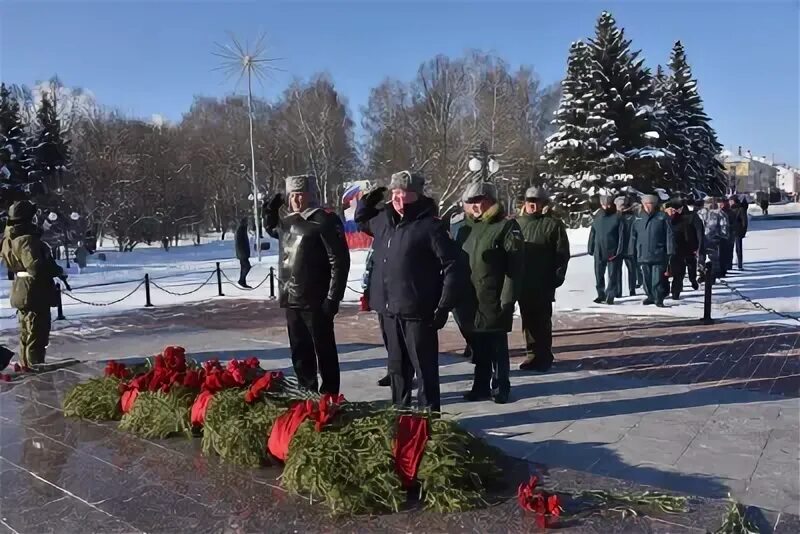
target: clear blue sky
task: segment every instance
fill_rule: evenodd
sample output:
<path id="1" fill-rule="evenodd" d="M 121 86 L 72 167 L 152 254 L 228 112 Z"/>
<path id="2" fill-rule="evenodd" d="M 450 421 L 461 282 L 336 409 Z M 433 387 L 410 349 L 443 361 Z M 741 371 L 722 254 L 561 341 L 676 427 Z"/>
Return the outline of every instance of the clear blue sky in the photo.
<path id="1" fill-rule="evenodd" d="M 317 71 L 328 71 L 356 117 L 371 88 L 388 75 L 404 80 L 411 79 L 420 63 L 438 53 L 457 56 L 470 47 L 495 52 L 514 65 L 531 64 L 547 84 L 563 76 L 569 42 L 591 35 L 595 19 L 604 8 L 611 11 L 652 67 L 666 62 L 673 40 L 683 40 L 708 111 L 723 143 L 729 148 L 742 145 L 762 154 L 800 165 L 799 134 L 800 9 L 798 0 L 698 1 L 693 0 L 604 2 L 591 1 L 445 2 L 287 2 L 131 1 L 55 2 L 0 0 L 0 74 L 5 82 L 30 84 L 58 73 L 65 84 L 90 89 L 101 103 L 144 118 L 156 112 L 176 121 L 189 107 L 194 95 L 222 95 L 233 91 L 234 82 L 211 70 L 219 63 L 211 54 L 215 41 L 225 41 L 227 29 L 246 40 L 266 32 L 274 55 L 286 58 L 280 65 L 288 72 L 278 73 L 268 86 L 256 88 L 263 97 L 274 98 L 293 76 L 307 77 Z"/>

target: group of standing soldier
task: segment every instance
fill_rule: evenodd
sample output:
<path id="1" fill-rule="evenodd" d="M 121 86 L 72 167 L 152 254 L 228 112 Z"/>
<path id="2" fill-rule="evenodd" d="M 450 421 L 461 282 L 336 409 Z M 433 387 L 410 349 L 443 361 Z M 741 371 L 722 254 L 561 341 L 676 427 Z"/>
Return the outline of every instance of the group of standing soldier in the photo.
<path id="1" fill-rule="evenodd" d="M 624 262 L 628 272 L 628 289 L 630 297 L 636 295 L 636 288 L 643 286 L 646 297 L 642 304 L 663 307 L 665 298 L 679 299 L 683 288 L 684 278 L 687 274 L 692 288 L 696 290 L 705 276 L 715 279 L 725 277 L 732 266 L 735 251 L 739 271 L 743 268 L 742 240 L 746 235 L 748 223 L 746 202 L 735 195 L 725 198 L 711 197 L 692 203 L 683 198 L 673 198 L 659 208 L 660 198 L 655 195 L 643 195 L 639 206 L 628 197 L 613 198 L 604 194 L 600 198 L 601 209 L 596 212 L 589 235 L 588 252 L 594 259 L 597 295 L 596 303 L 614 304 L 615 299 L 622 296 L 622 267 Z M 712 271 L 706 274 L 704 267 L 706 260 L 711 261 Z"/>

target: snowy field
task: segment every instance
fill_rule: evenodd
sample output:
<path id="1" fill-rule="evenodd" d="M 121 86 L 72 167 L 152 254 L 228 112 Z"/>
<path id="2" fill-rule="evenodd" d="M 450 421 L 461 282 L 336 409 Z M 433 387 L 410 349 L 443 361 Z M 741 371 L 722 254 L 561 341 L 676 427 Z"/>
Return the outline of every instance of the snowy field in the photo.
<path id="1" fill-rule="evenodd" d="M 217 298 L 241 298 L 263 300 L 269 299 L 269 269 L 276 266 L 276 242 L 260 262 L 252 258 L 253 269 L 247 278 L 251 286 L 261 285 L 250 292 L 233 284 L 238 278 L 238 262 L 234 256 L 232 239 L 194 246 L 190 244 L 172 248 L 167 252 L 157 247 L 139 248 L 126 254 L 104 249 L 108 261 L 101 262 L 91 255 L 88 268 L 79 275 L 74 267 L 69 272 L 74 296 L 85 304 L 64 296 L 64 315 L 73 323 L 83 317 L 109 315 L 143 308 L 145 303 L 144 274 L 148 273 L 152 281 L 151 300 L 158 307 Z M 728 282 L 743 294 L 769 308 L 800 316 L 800 219 L 763 219 L 753 216 L 748 236 L 744 239 L 745 269 L 742 274 L 734 271 Z M 642 296 L 620 298 L 614 306 L 593 304 L 595 293 L 592 257 L 585 255 L 589 229 L 569 230 L 573 257 L 564 286 L 557 291 L 556 311 L 563 313 L 612 313 L 639 316 L 670 316 L 688 318 L 702 318 L 703 294 L 687 287 L 679 302 L 667 300 L 668 307 L 663 309 L 641 305 Z M 715 286 L 713 317 L 750 321 L 766 321 L 797 325 L 796 321 L 781 318 L 758 309 L 722 286 Z M 352 251 L 351 267 L 345 301 L 357 304 L 360 294 L 366 251 Z M 16 328 L 13 309 L 8 304 L 9 282 L 3 279 L 0 283 L 0 330 Z M 800 212 L 800 204 L 770 207 L 770 214 Z M 216 262 L 220 262 L 223 272 L 223 297 L 217 297 Z"/>

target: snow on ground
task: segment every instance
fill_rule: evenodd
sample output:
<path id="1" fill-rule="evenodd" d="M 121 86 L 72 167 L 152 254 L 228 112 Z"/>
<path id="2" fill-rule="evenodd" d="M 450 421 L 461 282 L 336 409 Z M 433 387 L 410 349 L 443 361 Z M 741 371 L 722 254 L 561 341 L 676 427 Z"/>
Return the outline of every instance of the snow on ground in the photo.
<path id="1" fill-rule="evenodd" d="M 88 268 L 79 275 L 73 266 L 69 279 L 74 297 L 94 305 L 77 302 L 64 296 L 64 315 L 71 321 L 79 321 L 81 317 L 113 314 L 144 308 L 145 288 L 140 286 L 147 272 L 152 279 L 151 300 L 156 307 L 219 298 L 214 269 L 218 261 L 227 278 L 223 278 L 224 298 L 269 299 L 269 269 L 276 266 L 276 244 L 274 240 L 260 262 L 251 257 L 253 268 L 248 277 L 251 286 L 261 285 L 253 291 L 246 291 L 235 285 L 239 267 L 233 251 L 233 241 L 229 239 L 196 246 L 187 244 L 166 251 L 157 247 L 143 247 L 127 253 L 104 250 L 108 261 L 100 262 L 96 255 L 91 256 Z M 777 311 L 800 314 L 800 220 L 763 219 L 753 216 L 749 233 L 745 239 L 745 272 L 729 277 L 729 282 L 747 296 Z M 595 297 L 593 259 L 585 254 L 589 229 L 568 230 L 573 254 L 566 281 L 557 293 L 556 312 L 614 313 L 641 316 L 655 315 L 691 318 L 702 318 L 703 291 L 686 291 L 679 302 L 667 301 L 669 307 L 664 309 L 641 305 L 642 296 L 620 298 L 614 306 L 592 304 Z M 797 325 L 792 320 L 785 320 L 757 309 L 721 286 L 715 286 L 713 317 L 754 321 L 776 321 Z M 355 303 L 360 299 L 366 251 L 352 251 L 346 302 Z M 8 302 L 10 283 L 4 279 L 0 283 L 0 330 L 16 328 L 14 313 Z M 124 299 L 108 306 L 101 305 Z"/>

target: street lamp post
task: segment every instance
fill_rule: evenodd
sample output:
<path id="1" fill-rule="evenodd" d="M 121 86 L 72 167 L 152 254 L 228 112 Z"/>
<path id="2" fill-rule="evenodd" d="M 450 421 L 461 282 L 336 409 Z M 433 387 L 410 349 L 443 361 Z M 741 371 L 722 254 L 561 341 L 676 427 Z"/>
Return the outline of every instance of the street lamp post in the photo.
<path id="1" fill-rule="evenodd" d="M 63 218 L 62 225 L 63 240 L 66 264 L 66 268 L 70 268 L 69 252 L 68 245 L 68 222 L 67 218 Z M 54 211 L 51 211 L 48 215 L 48 219 L 51 223 L 55 223 L 59 218 L 58 214 Z M 69 215 L 69 220 L 76 222 L 80 217 L 79 213 L 73 212 Z"/>
<path id="2" fill-rule="evenodd" d="M 255 215 L 254 222 L 254 228 L 256 235 L 256 248 L 259 260 L 260 262 L 261 252 L 261 239 L 262 235 L 261 230 L 261 222 L 258 217 L 258 212 L 254 210 Z M 264 193 L 260 192 L 255 193 L 257 194 L 251 193 L 248 196 L 248 200 L 253 202 L 254 206 L 257 206 L 262 203 L 265 197 Z"/>
<path id="3" fill-rule="evenodd" d="M 489 152 L 486 143 L 482 142 L 478 148 L 472 152 L 468 165 L 469 170 L 473 172 L 481 172 L 481 178 L 483 182 L 488 182 L 491 176 L 498 172 L 500 166 L 498 161 Z"/>

